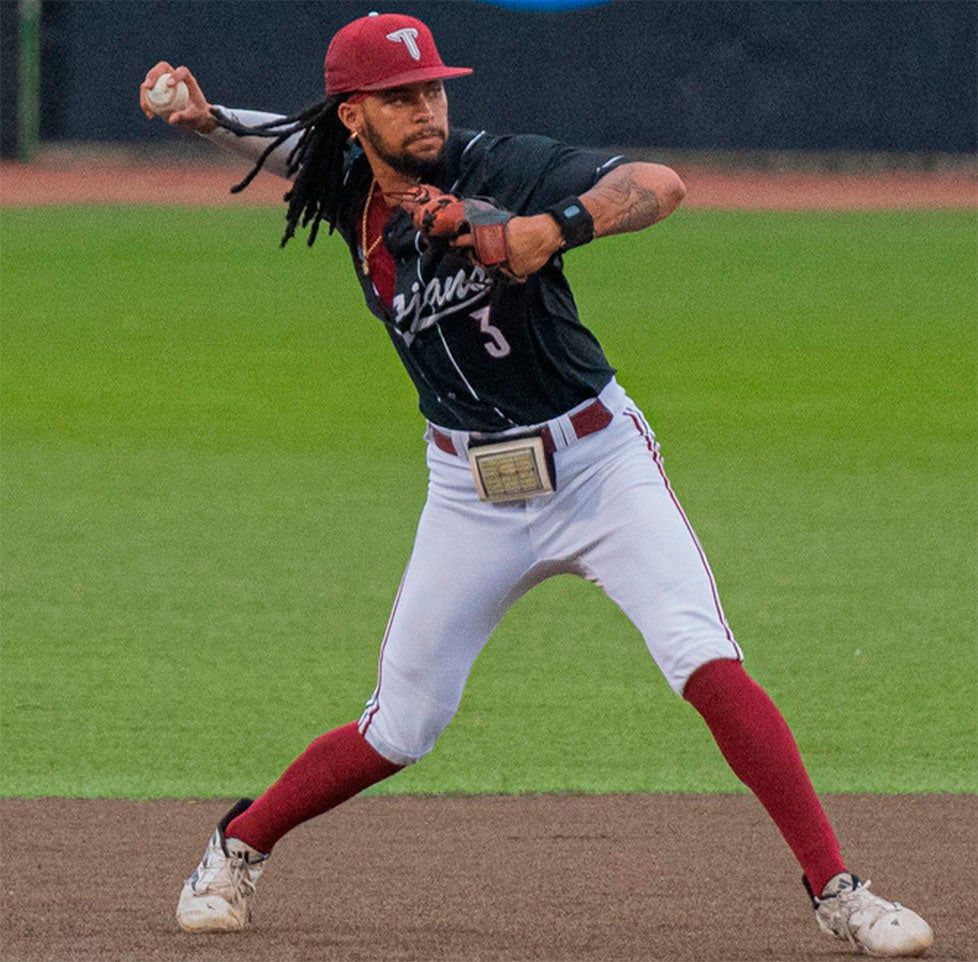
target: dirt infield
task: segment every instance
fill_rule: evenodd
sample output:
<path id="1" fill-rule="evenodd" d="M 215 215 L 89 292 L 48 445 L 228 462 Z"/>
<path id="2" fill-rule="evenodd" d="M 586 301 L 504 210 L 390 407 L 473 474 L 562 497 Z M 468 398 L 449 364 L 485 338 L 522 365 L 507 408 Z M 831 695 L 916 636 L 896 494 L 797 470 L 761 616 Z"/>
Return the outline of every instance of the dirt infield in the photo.
<path id="1" fill-rule="evenodd" d="M 60 962 L 83 960 L 205 960 L 209 962 L 282 962 L 286 960 L 698 960 L 830 960 L 851 957 L 850 949 L 817 933 L 792 857 L 755 801 L 748 796 L 659 796 L 569 796 L 358 799 L 298 829 L 280 843 L 261 883 L 253 930 L 229 936 L 191 936 L 179 931 L 173 917 L 177 894 L 225 804 L 213 801 L 144 802 L 60 800 L 0 801 L 3 828 L 2 959 Z M 904 899 L 931 921 L 937 935 L 930 959 L 978 959 L 977 798 L 966 796 L 838 796 L 825 799 L 855 869 L 874 879 L 874 890 Z"/>
<path id="2" fill-rule="evenodd" d="M 686 207 L 714 209 L 839 210 L 978 208 L 978 175 L 958 169 L 944 172 L 892 171 L 829 174 L 810 172 L 720 171 L 678 166 L 688 188 Z M 189 164 L 157 166 L 98 164 L 71 166 L 29 166 L 17 163 L 0 164 L 0 206 L 11 207 L 69 204 L 153 204 L 186 206 L 261 205 L 280 204 L 287 183 L 271 175 L 260 174 L 246 192 L 232 197 L 227 190 L 247 172 L 247 163 L 236 167 Z"/>

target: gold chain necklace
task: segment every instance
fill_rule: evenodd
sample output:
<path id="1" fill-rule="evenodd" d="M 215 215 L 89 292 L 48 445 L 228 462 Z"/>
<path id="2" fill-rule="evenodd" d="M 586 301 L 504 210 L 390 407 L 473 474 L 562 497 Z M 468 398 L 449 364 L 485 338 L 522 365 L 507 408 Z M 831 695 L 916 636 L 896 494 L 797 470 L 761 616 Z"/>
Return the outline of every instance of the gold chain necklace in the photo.
<path id="1" fill-rule="evenodd" d="M 373 178 L 367 196 L 363 211 L 361 229 L 361 240 L 362 268 L 365 276 L 369 275 L 369 259 L 373 252 L 377 247 L 383 238 L 383 229 L 371 245 L 367 247 L 367 224 L 369 211 L 377 182 L 375 178 Z"/>

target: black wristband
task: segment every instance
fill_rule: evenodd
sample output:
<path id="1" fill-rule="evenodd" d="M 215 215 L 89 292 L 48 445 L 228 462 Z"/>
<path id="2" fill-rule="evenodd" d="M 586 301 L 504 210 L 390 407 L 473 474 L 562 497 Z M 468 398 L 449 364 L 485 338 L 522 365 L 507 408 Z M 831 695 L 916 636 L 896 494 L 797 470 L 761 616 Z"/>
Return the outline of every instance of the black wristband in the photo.
<path id="1" fill-rule="evenodd" d="M 548 208 L 543 212 L 550 215 L 556 222 L 561 232 L 564 242 L 563 249 L 567 250 L 584 245 L 594 239 L 594 224 L 591 216 L 579 197 L 571 196 Z"/>

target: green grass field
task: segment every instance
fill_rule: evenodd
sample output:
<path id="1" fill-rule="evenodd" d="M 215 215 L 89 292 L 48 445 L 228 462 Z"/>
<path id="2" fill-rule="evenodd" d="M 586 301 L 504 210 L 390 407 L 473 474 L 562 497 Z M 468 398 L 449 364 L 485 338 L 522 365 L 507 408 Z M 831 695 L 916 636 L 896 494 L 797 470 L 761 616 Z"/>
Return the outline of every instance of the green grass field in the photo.
<path id="1" fill-rule="evenodd" d="M 422 426 L 412 389 L 378 323 L 367 314 L 339 239 L 277 251 L 282 212 L 268 209 L 196 210 L 66 208 L 2 212 L 2 795 L 225 796 L 260 791 L 317 733 L 357 716 L 374 683 L 376 652 L 425 493 Z M 785 710 L 821 791 L 976 792 L 978 453 L 976 222 L 975 213 L 752 214 L 682 211 L 644 235 L 602 241 L 567 258 L 582 313 L 657 431 L 671 478 L 711 558 L 727 611 L 753 672 Z M 380 792 L 738 791 L 696 713 L 667 689 L 632 625 L 593 586 L 563 577 L 544 585 L 514 607 L 477 663 L 460 712 L 429 759 L 376 789 Z"/>

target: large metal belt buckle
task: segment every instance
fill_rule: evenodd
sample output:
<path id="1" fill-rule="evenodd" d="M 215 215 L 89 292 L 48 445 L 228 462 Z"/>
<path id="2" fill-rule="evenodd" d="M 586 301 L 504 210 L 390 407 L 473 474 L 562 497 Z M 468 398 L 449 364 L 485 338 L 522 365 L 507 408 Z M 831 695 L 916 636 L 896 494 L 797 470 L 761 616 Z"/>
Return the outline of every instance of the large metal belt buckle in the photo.
<path id="1" fill-rule="evenodd" d="M 527 499 L 555 492 L 553 471 L 541 437 L 533 436 L 482 445 L 469 446 L 468 455 L 476 489 L 481 500 L 488 502 L 504 502 Z"/>

